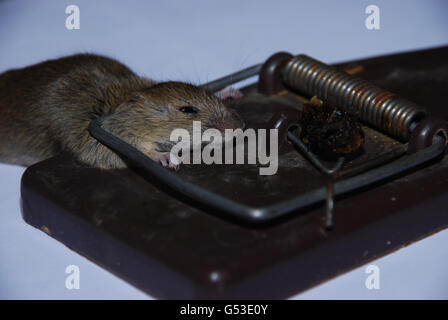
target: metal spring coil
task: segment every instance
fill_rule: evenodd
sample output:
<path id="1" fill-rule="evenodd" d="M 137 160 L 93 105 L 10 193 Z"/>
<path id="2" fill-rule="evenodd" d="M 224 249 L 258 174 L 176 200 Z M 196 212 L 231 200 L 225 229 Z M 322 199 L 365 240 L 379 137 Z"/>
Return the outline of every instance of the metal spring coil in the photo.
<path id="1" fill-rule="evenodd" d="M 311 96 L 316 95 L 321 99 L 354 114 L 366 123 L 404 141 L 409 139 L 412 124 L 422 118 L 427 113 L 424 109 L 409 101 L 401 98 L 394 94 L 377 87 L 364 80 L 349 75 L 305 55 L 298 55 L 291 59 L 284 69 L 282 75 L 284 83 L 294 89 Z"/>

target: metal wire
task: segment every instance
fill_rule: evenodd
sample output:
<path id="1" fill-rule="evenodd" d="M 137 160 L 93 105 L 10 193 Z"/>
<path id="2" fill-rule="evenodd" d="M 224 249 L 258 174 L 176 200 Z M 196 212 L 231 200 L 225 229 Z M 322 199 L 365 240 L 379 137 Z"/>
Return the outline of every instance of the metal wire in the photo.
<path id="1" fill-rule="evenodd" d="M 224 77 L 218 79 L 201 85 L 205 89 L 212 92 L 215 92 L 225 88 L 226 87 L 233 84 L 251 77 L 256 75 L 261 71 L 262 64 L 257 64 L 252 66 Z"/>
<path id="2" fill-rule="evenodd" d="M 401 98 L 392 93 L 379 88 L 366 81 L 347 74 L 305 55 L 297 55 L 285 67 L 282 74 L 284 82 L 294 89 L 311 96 L 316 95 L 320 98 L 327 101 L 356 115 L 364 122 L 385 132 L 403 141 L 407 141 L 414 123 L 421 119 L 426 113 L 425 109 L 412 102 Z"/>
<path id="3" fill-rule="evenodd" d="M 327 181 L 326 188 L 326 203 L 325 207 L 326 215 L 326 223 L 325 221 L 326 230 L 329 231 L 334 228 L 334 182 L 333 180 L 330 176 Z"/>
<path id="4" fill-rule="evenodd" d="M 102 128 L 103 117 L 91 121 L 89 128 L 91 135 L 96 139 L 116 152 L 122 155 L 143 169 L 152 177 L 163 183 L 172 190 L 213 210 L 209 212 L 223 212 L 232 217 L 245 220 L 252 223 L 269 221 L 301 208 L 317 203 L 325 199 L 327 190 L 324 186 L 299 195 L 285 201 L 264 207 L 257 207 L 249 206 L 216 193 L 189 181 L 167 170 L 162 170 L 159 164 L 149 158 L 139 150 Z M 442 137 L 436 136 L 431 146 L 412 154 L 403 156 L 398 159 L 379 167 L 346 179 L 334 182 L 334 195 L 340 195 L 388 178 L 424 163 L 442 154 L 445 150 L 445 141 Z"/>
<path id="5" fill-rule="evenodd" d="M 308 148 L 299 138 L 295 136 L 292 132 L 288 131 L 287 136 L 289 141 L 290 141 L 297 147 L 301 150 L 303 154 L 307 157 L 310 162 L 326 175 L 331 175 L 335 173 L 340 170 L 345 160 L 345 158 L 343 157 L 339 157 L 336 164 L 333 168 L 327 168 L 320 160 L 316 155 L 311 152 Z"/>

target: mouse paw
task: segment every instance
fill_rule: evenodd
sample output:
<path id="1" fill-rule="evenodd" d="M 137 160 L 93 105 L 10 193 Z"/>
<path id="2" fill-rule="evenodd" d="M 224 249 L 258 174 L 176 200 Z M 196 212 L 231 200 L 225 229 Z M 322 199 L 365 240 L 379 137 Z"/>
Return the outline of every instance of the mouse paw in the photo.
<path id="1" fill-rule="evenodd" d="M 158 162 L 164 167 L 174 171 L 178 171 L 180 167 L 180 164 L 176 164 L 172 162 L 170 157 L 170 153 L 166 152 L 168 153 L 160 153 L 156 156 L 154 160 Z"/>
<path id="2" fill-rule="evenodd" d="M 222 100 L 230 99 L 233 100 L 239 100 L 243 98 L 244 97 L 243 93 L 239 90 L 234 88 L 228 87 L 227 87 L 215 93 L 215 97 L 216 96 Z"/>

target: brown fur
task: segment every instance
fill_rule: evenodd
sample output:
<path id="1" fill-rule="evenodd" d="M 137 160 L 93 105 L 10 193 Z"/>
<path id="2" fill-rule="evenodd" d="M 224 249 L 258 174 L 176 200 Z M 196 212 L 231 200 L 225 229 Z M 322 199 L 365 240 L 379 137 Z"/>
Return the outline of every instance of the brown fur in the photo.
<path id="1" fill-rule="evenodd" d="M 104 168 L 121 168 L 126 165 L 120 157 L 89 135 L 88 127 L 91 120 L 104 115 L 103 127 L 139 149 L 156 161 L 167 154 L 172 143 L 169 139 L 171 131 L 176 128 L 185 128 L 191 131 L 193 120 L 201 121 L 202 129 L 213 128 L 239 128 L 242 124 L 238 117 L 228 110 L 219 99 L 200 88 L 186 83 L 176 82 L 155 83 L 151 80 L 139 77 L 124 65 L 112 59 L 95 55 L 81 54 L 55 60 L 50 60 L 25 68 L 8 71 L 0 75 L 0 161 L 28 166 L 58 154 L 64 151 L 72 153 L 78 160 L 89 165 Z M 200 110 L 196 115 L 183 113 L 178 109 L 184 106 L 194 106 Z"/>

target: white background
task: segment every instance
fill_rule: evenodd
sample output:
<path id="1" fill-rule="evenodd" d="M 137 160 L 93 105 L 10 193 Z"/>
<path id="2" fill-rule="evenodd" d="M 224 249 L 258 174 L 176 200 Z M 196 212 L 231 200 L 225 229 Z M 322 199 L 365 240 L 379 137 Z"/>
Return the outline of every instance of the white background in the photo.
<path id="1" fill-rule="evenodd" d="M 24 1 L 0 0 L 0 71 L 30 65 L 46 59 L 82 52 L 100 53 L 119 59 L 138 73 L 159 80 L 184 80 L 199 84 L 263 61 L 275 52 L 282 51 L 307 54 L 329 63 L 448 44 L 448 2 L 444 1 L 236 1 Z M 21 219 L 19 201 L 20 178 L 25 168 L 0 163 L 0 299 L 76 299 L 80 298 L 131 299 L 149 298 L 148 296 L 78 255 L 43 233 L 25 224 Z M 316 298 L 407 299 L 448 298 L 448 231 L 444 231 L 374 262 L 381 269 L 380 290 L 367 290 L 364 284 L 366 277 L 364 266 L 294 297 L 301 299 Z M 65 27 L 65 7 L 72 4 L 78 5 L 81 12 L 81 29 L 68 31 Z M 79 266 L 81 273 L 81 290 L 66 290 L 65 285 L 65 267 L 73 264 Z M 365 28 L 365 8 L 372 3 L 381 9 L 380 30 L 370 31 Z"/>

